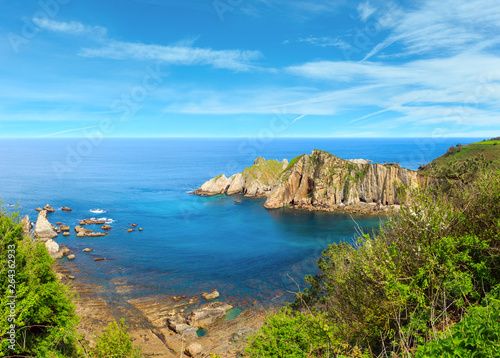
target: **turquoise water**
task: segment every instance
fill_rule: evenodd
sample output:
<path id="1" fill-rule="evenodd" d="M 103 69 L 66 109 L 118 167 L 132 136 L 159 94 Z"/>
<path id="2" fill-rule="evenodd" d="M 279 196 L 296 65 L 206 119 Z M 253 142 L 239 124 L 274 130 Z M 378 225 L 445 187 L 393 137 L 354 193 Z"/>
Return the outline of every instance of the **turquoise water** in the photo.
<path id="1" fill-rule="evenodd" d="M 264 199 L 248 199 L 237 197 L 200 197 L 187 194 L 210 178 L 222 173 L 229 175 L 244 170 L 259 155 L 269 159 L 289 159 L 317 148 L 328 151 L 343 158 L 363 158 L 375 161 L 400 162 L 402 166 L 414 169 L 441 154 L 451 145 L 460 142 L 465 145 L 475 139 L 450 139 L 438 141 L 425 139 L 278 139 L 264 141 L 245 139 L 106 139 L 98 143 L 76 139 L 0 140 L 0 197 L 5 205 L 19 203 L 21 212 L 35 221 L 37 213 L 33 209 L 48 203 L 56 209 L 67 205 L 74 210 L 68 214 L 59 210 L 49 215 L 51 223 L 60 221 L 73 227 L 83 218 L 104 217 L 114 220 L 109 236 L 98 238 L 76 238 L 73 230 L 70 237 L 59 236 L 56 240 L 74 250 L 78 258 L 67 265 L 80 272 L 77 276 L 113 289 L 117 283 L 131 286 L 131 291 L 124 294 L 127 298 L 162 293 L 174 295 L 192 295 L 218 288 L 223 300 L 276 303 L 289 298 L 291 294 L 286 292 L 297 290 L 294 280 L 303 287 L 303 276 L 316 271 L 315 261 L 328 243 L 353 240 L 358 234 L 355 230 L 356 224 L 367 233 L 380 225 L 378 217 L 353 217 L 343 214 L 314 213 L 285 209 L 269 211 L 262 207 Z M 129 223 L 135 223 L 145 231 L 125 233 Z M 81 252 L 86 246 L 95 250 L 87 255 Z M 90 209 L 102 209 L 105 213 L 93 214 Z M 106 261 L 94 262 L 95 257 L 105 257 Z M 112 289 L 104 293 L 114 295 Z"/>

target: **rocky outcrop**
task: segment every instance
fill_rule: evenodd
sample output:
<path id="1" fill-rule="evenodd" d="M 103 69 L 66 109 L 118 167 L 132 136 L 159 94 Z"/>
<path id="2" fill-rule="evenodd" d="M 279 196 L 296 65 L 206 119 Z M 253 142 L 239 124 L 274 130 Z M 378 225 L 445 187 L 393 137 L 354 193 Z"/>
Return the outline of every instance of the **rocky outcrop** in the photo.
<path id="1" fill-rule="evenodd" d="M 414 187 L 424 183 L 424 177 L 414 171 L 403 168 L 394 163 L 383 164 L 373 163 L 365 159 L 355 159 L 345 160 L 323 151 L 315 150 L 309 155 L 302 155 L 292 160 L 289 165 L 286 160 L 281 162 L 270 160 L 266 161 L 260 157 L 256 159 L 253 166 L 246 169 L 242 172 L 227 178 L 223 175 L 214 178 L 202 185 L 194 194 L 203 195 L 231 194 L 241 193 L 248 197 L 256 197 L 267 196 L 264 207 L 268 209 L 274 209 L 290 205 L 295 208 L 319 211 L 327 211 L 344 210 L 364 213 L 369 212 L 386 211 L 389 206 L 400 204 L 399 190 L 403 186 Z"/>
<path id="2" fill-rule="evenodd" d="M 28 215 L 26 215 L 21 222 L 22 226 L 22 229 L 25 234 L 30 234 L 32 228 L 32 224 Z"/>
<path id="3" fill-rule="evenodd" d="M 422 179 L 416 172 L 401 167 L 397 164 L 362 164 L 341 159 L 327 152 L 315 150 L 309 155 L 303 155 L 284 173 L 276 183 L 264 206 L 269 209 L 274 209 L 289 205 L 293 205 L 298 208 L 317 210 L 326 210 L 341 209 L 347 206 L 363 203 L 371 203 L 379 206 L 400 204 L 400 199 L 397 192 L 401 186 L 418 186 Z"/>
<path id="4" fill-rule="evenodd" d="M 48 212 L 55 212 L 55 210 L 48 204 L 42 209 L 45 210 Z"/>
<path id="5" fill-rule="evenodd" d="M 52 239 L 57 236 L 58 236 L 54 229 L 52 225 L 47 219 L 47 212 L 46 210 L 42 210 L 39 214 L 36 223 L 35 227 L 34 234 L 37 237 L 42 241 L 46 241 Z"/>
<path id="6" fill-rule="evenodd" d="M 192 311 L 187 320 L 190 326 L 201 328 L 205 328 L 210 325 L 214 323 L 225 316 L 227 312 L 233 308 L 232 304 L 228 304 L 223 302 L 214 302 L 203 306 L 199 309 Z"/>
<path id="7" fill-rule="evenodd" d="M 45 240 L 45 245 L 47 249 L 50 256 L 55 259 L 59 259 L 63 257 L 63 253 L 59 246 L 54 240 L 50 239 L 49 238 L 46 242 Z"/>
<path id="8" fill-rule="evenodd" d="M 206 196 L 211 196 L 221 194 L 233 195 L 234 194 L 243 194 L 248 197 L 261 197 L 269 194 L 274 184 L 288 164 L 286 159 L 281 162 L 274 160 L 268 160 L 258 157 L 252 166 L 245 169 L 243 172 L 235 174 L 228 178 L 223 174 L 216 177 L 206 182 L 198 189 L 191 193 Z"/>

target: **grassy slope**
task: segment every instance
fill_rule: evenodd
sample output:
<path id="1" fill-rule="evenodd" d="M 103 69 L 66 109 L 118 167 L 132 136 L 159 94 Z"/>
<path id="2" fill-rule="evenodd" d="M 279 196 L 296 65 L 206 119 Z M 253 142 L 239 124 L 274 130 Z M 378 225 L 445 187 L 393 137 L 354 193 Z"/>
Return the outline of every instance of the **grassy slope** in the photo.
<path id="1" fill-rule="evenodd" d="M 465 146 L 462 146 L 460 151 L 457 151 L 452 154 L 447 153 L 434 160 L 424 168 L 421 172 L 426 172 L 432 166 L 449 166 L 452 162 L 457 161 L 461 162 L 467 159 L 477 157 L 481 154 L 484 155 L 486 160 L 496 166 L 500 168 L 500 140 L 489 140 L 470 144 Z"/>

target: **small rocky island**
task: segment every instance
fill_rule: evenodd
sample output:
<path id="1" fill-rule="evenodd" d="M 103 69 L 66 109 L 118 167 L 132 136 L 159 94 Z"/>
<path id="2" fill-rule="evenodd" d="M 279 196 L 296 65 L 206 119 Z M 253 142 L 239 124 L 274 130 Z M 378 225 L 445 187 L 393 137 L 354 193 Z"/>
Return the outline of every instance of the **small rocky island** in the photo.
<path id="1" fill-rule="evenodd" d="M 358 159 L 352 160 L 345 160 L 327 152 L 314 149 L 310 155 L 305 154 L 295 158 L 289 164 L 286 159 L 281 162 L 274 160 L 266 160 L 260 157 L 256 159 L 253 166 L 246 168 L 243 172 L 233 175 L 229 178 L 222 174 L 206 182 L 192 194 L 209 196 L 221 194 L 242 194 L 248 197 L 267 197 L 264 207 L 268 209 L 275 209 L 287 206 L 314 211 L 345 211 L 363 213 L 386 211 L 392 206 L 396 206 L 400 204 L 398 193 L 401 187 L 415 187 L 425 183 L 425 177 L 414 171 L 404 168 L 395 163 L 381 164 Z"/>

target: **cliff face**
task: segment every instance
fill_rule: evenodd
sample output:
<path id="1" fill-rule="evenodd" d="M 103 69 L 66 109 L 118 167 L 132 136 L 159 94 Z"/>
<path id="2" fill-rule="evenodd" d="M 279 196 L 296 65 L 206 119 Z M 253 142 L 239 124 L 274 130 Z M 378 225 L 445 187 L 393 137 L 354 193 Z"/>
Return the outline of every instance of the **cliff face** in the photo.
<path id="1" fill-rule="evenodd" d="M 213 195 L 225 193 L 229 195 L 237 193 L 242 193 L 249 197 L 268 196 L 264 206 L 268 209 L 274 209 L 289 205 L 302 209 L 328 211 L 345 208 L 357 205 L 371 204 L 373 208 L 401 203 L 398 194 L 399 186 L 409 186 L 414 187 L 423 182 L 423 177 L 412 171 L 401 167 L 397 164 L 369 164 L 365 161 L 355 160 L 344 160 L 324 151 L 315 150 L 309 155 L 302 155 L 289 162 L 266 161 L 261 158 L 257 158 L 253 166 L 240 173 L 227 178 L 223 175 L 206 182 L 201 188 L 192 193 L 200 195 Z"/>
<path id="2" fill-rule="evenodd" d="M 216 177 L 206 182 L 198 189 L 192 192 L 194 194 L 207 196 L 211 196 L 224 193 L 228 195 L 239 194 L 243 194 L 248 197 L 260 197 L 268 195 L 281 174 L 288 164 L 286 159 L 281 162 L 274 160 L 268 160 L 258 157 L 254 162 L 253 166 L 246 168 L 242 173 L 234 174 L 228 179 L 224 174 Z"/>
<path id="3" fill-rule="evenodd" d="M 383 205 L 389 205 L 400 204 L 397 192 L 399 186 L 418 186 L 421 179 L 416 172 L 402 168 L 396 164 L 362 164 L 341 159 L 329 153 L 315 150 L 309 155 L 304 155 L 282 174 L 273 188 L 264 206 L 269 209 L 279 208 L 291 204 L 299 208 L 318 210 L 328 210 L 360 203 L 373 203 Z"/>

